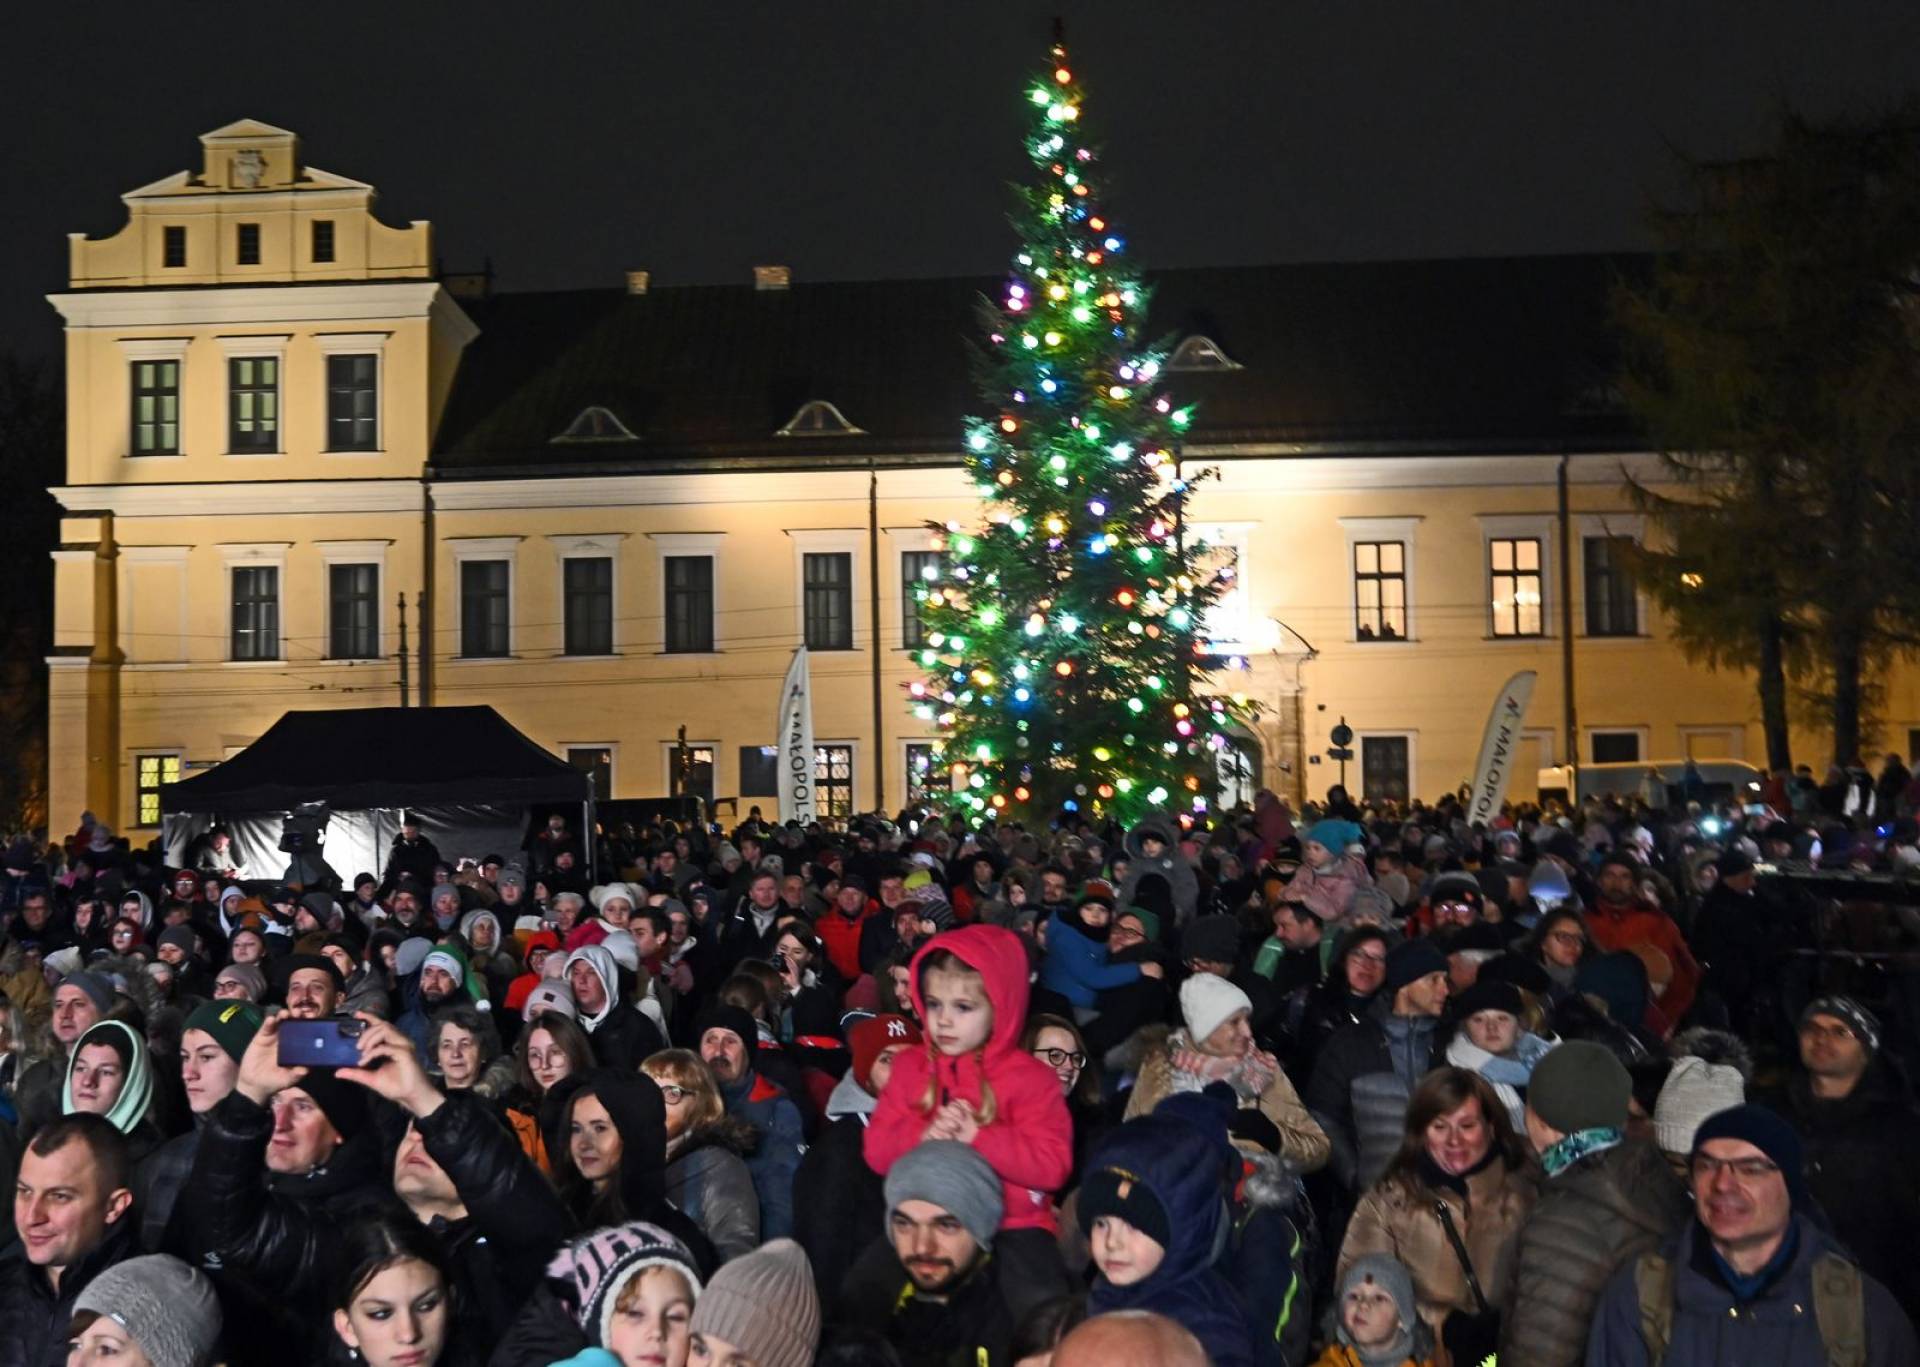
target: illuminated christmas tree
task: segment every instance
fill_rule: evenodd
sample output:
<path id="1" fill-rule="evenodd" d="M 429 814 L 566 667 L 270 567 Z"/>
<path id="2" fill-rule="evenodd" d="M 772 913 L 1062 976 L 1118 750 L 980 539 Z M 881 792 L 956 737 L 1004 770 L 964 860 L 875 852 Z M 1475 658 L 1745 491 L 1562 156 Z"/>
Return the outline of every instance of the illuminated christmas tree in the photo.
<path id="1" fill-rule="evenodd" d="M 1132 820 L 1149 809 L 1202 813 L 1217 784 L 1216 757 L 1237 704 L 1203 694 L 1202 624 L 1224 576 L 1202 567 L 1205 548 L 1183 532 L 1180 514 L 1192 480 L 1178 477 L 1177 449 L 1192 414 L 1159 391 L 1163 355 L 1140 336 L 1150 297 L 1099 195 L 1101 159 L 1085 128 L 1082 90 L 1058 42 L 1049 67 L 1026 91 L 1032 123 L 1026 142 L 1036 174 L 1018 193 L 1023 242 L 1001 297 L 981 304 L 987 338 L 978 379 L 982 414 L 968 422 L 966 465 L 990 514 L 982 528 L 943 528 L 944 573 L 921 587 L 925 677 L 911 685 L 915 714 L 941 727 L 959 801 L 976 822 L 992 814 L 1045 820 L 1064 807 Z"/>

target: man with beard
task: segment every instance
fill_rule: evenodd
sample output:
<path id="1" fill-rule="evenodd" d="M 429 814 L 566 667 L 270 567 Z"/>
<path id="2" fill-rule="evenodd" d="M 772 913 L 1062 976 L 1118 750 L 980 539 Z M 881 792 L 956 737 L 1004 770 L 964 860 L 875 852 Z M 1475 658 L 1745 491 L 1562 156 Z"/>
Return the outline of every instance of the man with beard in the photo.
<path id="1" fill-rule="evenodd" d="M 422 958 L 415 1003 L 393 1023 L 416 1046 L 416 1053 L 427 1057 L 432 1016 L 442 1007 L 456 1001 L 467 999 L 464 985 L 465 965 L 457 950 L 443 945 L 429 950 Z"/>
<path id="2" fill-rule="evenodd" d="M 840 1298 L 839 1325 L 878 1334 L 892 1346 L 904 1367 L 944 1367 L 1010 1361 L 1014 1318 L 999 1284 L 1000 1263 L 991 1257 L 993 1239 L 1004 1212 L 1000 1181 L 986 1160 L 972 1147 L 949 1139 L 924 1142 L 894 1163 L 885 1180 L 886 1236 L 870 1245 L 849 1273 Z"/>

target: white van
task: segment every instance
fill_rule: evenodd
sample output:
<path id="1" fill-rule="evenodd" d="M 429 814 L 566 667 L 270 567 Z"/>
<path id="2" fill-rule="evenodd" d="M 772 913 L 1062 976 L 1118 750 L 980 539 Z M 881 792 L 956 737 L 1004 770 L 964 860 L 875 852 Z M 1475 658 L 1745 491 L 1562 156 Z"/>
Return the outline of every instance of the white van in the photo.
<path id="1" fill-rule="evenodd" d="M 1555 798 L 1568 805 L 1607 795 L 1628 798 L 1641 792 L 1649 770 L 1657 770 L 1668 791 L 1668 805 L 1675 808 L 1684 804 L 1682 788 L 1688 761 L 1680 760 L 1614 762 L 1553 766 L 1538 770 L 1539 798 L 1542 803 Z M 1714 759 L 1693 762 L 1705 786 L 1704 802 L 1757 803 L 1764 775 L 1755 766 L 1736 760 Z"/>

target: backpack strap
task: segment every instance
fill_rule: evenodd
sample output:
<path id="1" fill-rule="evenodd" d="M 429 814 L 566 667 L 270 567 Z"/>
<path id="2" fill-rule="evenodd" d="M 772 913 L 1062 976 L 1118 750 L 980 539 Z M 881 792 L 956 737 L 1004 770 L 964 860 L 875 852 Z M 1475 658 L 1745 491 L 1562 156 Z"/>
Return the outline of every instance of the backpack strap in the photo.
<path id="1" fill-rule="evenodd" d="M 1811 1270 L 1815 1317 L 1830 1367 L 1867 1367 L 1868 1349 L 1864 1286 L 1861 1272 L 1855 1264 L 1832 1253 L 1825 1253 L 1816 1259 Z"/>
<path id="2" fill-rule="evenodd" d="M 1671 1262 L 1660 1254 L 1650 1252 L 1639 1256 L 1634 1265 L 1634 1282 L 1638 1301 L 1640 1333 L 1647 1351 L 1650 1367 L 1661 1367 L 1672 1336 L 1674 1316 L 1674 1276 Z"/>

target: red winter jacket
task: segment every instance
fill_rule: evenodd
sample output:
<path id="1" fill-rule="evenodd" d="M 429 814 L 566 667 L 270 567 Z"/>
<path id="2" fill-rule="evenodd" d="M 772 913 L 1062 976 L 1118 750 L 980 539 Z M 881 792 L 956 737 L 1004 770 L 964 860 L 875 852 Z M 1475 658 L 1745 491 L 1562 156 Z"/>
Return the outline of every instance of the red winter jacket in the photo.
<path id="1" fill-rule="evenodd" d="M 931 1116 L 921 1107 L 932 1075 L 938 1102 L 959 1098 L 981 1106 L 983 1078 L 991 1084 L 997 1108 L 993 1122 L 980 1128 L 973 1144 L 1002 1180 L 1005 1206 L 1002 1229 L 1035 1228 L 1058 1232 L 1052 1196 L 1069 1179 L 1072 1163 L 1072 1124 L 1057 1077 L 1050 1068 L 1019 1047 L 1029 995 L 1029 960 L 1018 935 L 1000 927 L 973 925 L 936 935 L 921 947 L 912 962 L 914 1013 L 924 1020 L 920 989 L 920 964 L 930 953 L 946 949 L 981 974 L 994 1015 L 992 1033 L 982 1056 L 938 1054 L 929 1039 L 926 1049 L 899 1053 L 888 1086 L 881 1092 L 863 1141 L 867 1163 L 883 1176 L 895 1161 L 920 1143 Z"/>
<path id="2" fill-rule="evenodd" d="M 830 907 L 815 920 L 813 929 L 842 980 L 849 983 L 856 981 L 862 974 L 859 951 L 863 928 L 868 920 L 881 913 L 880 905 L 870 898 L 857 918 L 848 919 L 837 906 Z"/>

